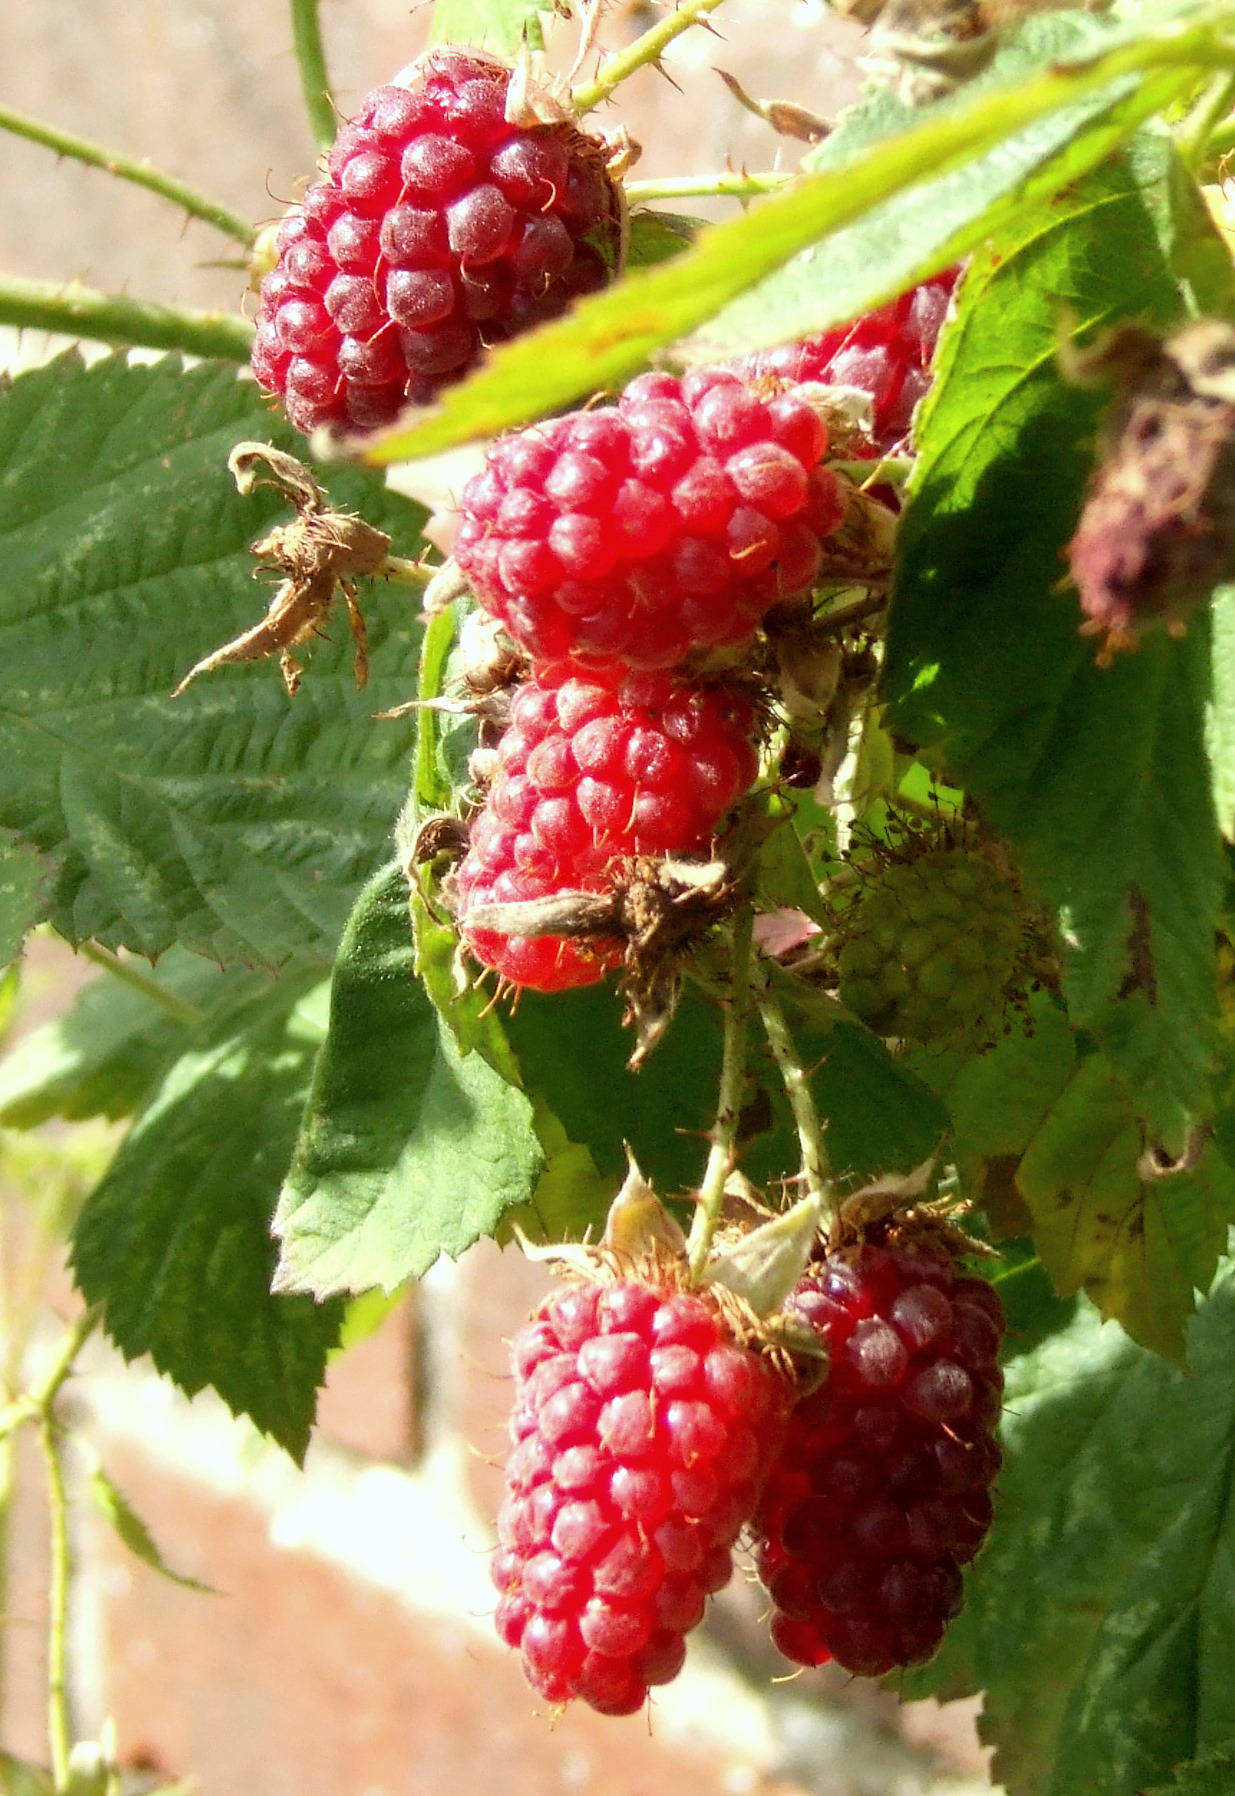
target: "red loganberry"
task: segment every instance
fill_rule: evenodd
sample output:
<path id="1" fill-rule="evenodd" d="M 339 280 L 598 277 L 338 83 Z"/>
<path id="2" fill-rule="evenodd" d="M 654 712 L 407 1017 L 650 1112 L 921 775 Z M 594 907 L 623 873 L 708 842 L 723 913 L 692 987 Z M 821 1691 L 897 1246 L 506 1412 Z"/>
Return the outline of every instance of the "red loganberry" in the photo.
<path id="1" fill-rule="evenodd" d="M 757 1564 L 775 1605 L 772 1636 L 785 1656 L 815 1666 L 830 1658 L 854 1674 L 873 1676 L 929 1658 L 962 1600 L 961 1567 L 975 1555 L 991 1523 L 990 1487 L 1002 1461 L 994 1436 L 1002 1378 L 997 1361 L 1004 1323 L 999 1298 L 989 1283 L 958 1275 L 949 1261 L 869 1245 L 821 1260 L 809 1270 L 788 1306 L 822 1335 L 831 1357 L 824 1385 L 795 1405 L 757 1517 Z"/>
<path id="2" fill-rule="evenodd" d="M 263 283 L 251 365 L 261 388 L 281 399 L 292 422 L 305 433 L 321 425 L 364 432 L 387 423 L 409 402 L 423 402 L 466 371 L 486 347 L 563 312 L 575 297 L 604 285 L 617 265 L 620 211 L 598 144 L 568 123 L 516 128 L 504 119 L 510 70 L 480 53 L 445 46 L 428 52 L 394 84 L 374 89 L 336 139 L 324 174 L 285 217 L 277 239 L 279 260 Z"/>
<path id="3" fill-rule="evenodd" d="M 593 982 L 622 960 L 622 944 L 614 938 L 518 937 L 468 926 L 468 912 L 474 905 L 544 898 L 564 891 L 607 891 L 614 862 L 634 855 L 687 854 L 705 850 L 722 816 L 751 785 L 757 771 L 754 712 L 745 697 L 719 686 L 700 686 L 665 673 L 625 674 L 620 669 L 586 670 L 563 660 L 538 669 L 514 694 L 509 724 L 497 748 L 498 768 L 483 805 L 472 821 L 469 849 L 456 874 L 461 936 L 478 959 L 513 984 L 551 991 Z"/>
<path id="4" fill-rule="evenodd" d="M 454 553 L 482 605 L 538 661 L 566 655 L 647 670 L 679 665 L 692 650 L 742 643 L 775 601 L 809 586 L 821 563 L 820 539 L 838 527 L 846 509 L 838 480 L 822 463 L 828 434 L 810 407 L 787 393 L 763 401 L 731 372 L 711 368 L 684 377 L 647 374 L 631 383 L 615 406 L 568 415 L 503 438 L 489 452 L 487 467 L 464 488 Z"/>
<path id="5" fill-rule="evenodd" d="M 907 436 L 915 407 L 928 389 L 935 347 L 960 270 L 958 266 L 903 293 L 887 305 L 856 320 L 813 337 L 742 358 L 733 365 L 746 378 L 778 380 L 794 384 L 808 382 L 855 387 L 869 394 L 874 404 L 874 454 L 891 454 Z"/>
<path id="6" fill-rule="evenodd" d="M 491 1574 L 500 1596 L 494 1623 L 503 1640 L 520 1650 L 526 1675 L 535 1689 L 553 1704 L 580 1697 L 603 1714 L 624 1715 L 639 1709 L 653 1685 L 670 1682 L 683 1665 L 685 1636 L 702 1618 L 707 1595 L 728 1581 L 735 1538 L 756 1504 L 761 1479 L 782 1435 L 790 1388 L 759 1354 L 735 1343 L 710 1302 L 702 1295 L 664 1290 L 630 1279 L 607 1286 L 575 1284 L 549 1297 L 511 1345 L 516 1388 L 505 1494 Z"/>

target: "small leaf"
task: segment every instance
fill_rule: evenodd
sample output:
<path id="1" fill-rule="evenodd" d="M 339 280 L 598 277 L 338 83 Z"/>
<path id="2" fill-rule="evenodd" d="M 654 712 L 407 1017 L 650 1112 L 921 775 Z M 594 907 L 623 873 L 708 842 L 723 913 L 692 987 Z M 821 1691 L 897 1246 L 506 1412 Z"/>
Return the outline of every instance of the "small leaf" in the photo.
<path id="1" fill-rule="evenodd" d="M 97 1509 L 127 1548 L 145 1564 L 175 1584 L 205 1593 L 216 1594 L 210 1586 L 190 1577 L 178 1574 L 167 1565 L 147 1526 L 101 1466 L 96 1463 L 89 1475 L 90 1493 Z"/>
<path id="2" fill-rule="evenodd" d="M 1211 689 L 1205 711 L 1205 743 L 1211 770 L 1213 798 L 1219 826 L 1226 841 L 1235 841 L 1235 586 L 1228 585 L 1214 591 L 1212 614 Z"/>
<path id="3" fill-rule="evenodd" d="M 199 1026 L 208 1031 L 208 1017 L 268 989 L 268 976 L 237 970 L 227 973 L 198 956 L 174 947 L 145 975 L 165 997 L 165 1005 L 111 976 L 97 977 L 77 995 L 69 1012 L 21 1039 L 0 1062 L 0 1126 L 30 1129 L 56 1115 L 74 1121 L 98 1115 L 114 1119 L 134 1112 L 152 1085 L 191 1043 Z"/>
<path id="4" fill-rule="evenodd" d="M 268 1230 L 279 1182 L 291 1153 L 314 1058 L 324 1034 L 324 991 L 313 972 L 269 983 L 263 993 L 213 1021 L 208 1039 L 181 1055 L 165 1074 L 84 1208 L 74 1233 L 71 1262 L 80 1288 L 90 1303 L 103 1302 L 106 1329 L 126 1358 L 150 1352 L 156 1366 L 190 1395 L 210 1384 L 236 1413 L 246 1414 L 298 1459 L 304 1455 L 328 1351 L 337 1341 L 343 1306 L 270 1293 L 276 1251 Z"/>
<path id="5" fill-rule="evenodd" d="M 506 1210 L 530 1197 L 544 1159 L 533 1128 L 533 1105 L 514 1077 L 505 1078 L 477 1052 L 462 1052 L 415 975 L 407 881 L 397 865 L 375 876 L 360 896 L 344 935 L 332 978 L 329 1026 L 274 1222 L 281 1249 L 276 1284 L 280 1291 L 311 1291 L 317 1296 L 378 1286 L 388 1290 L 428 1269 L 444 1253 L 453 1257 L 494 1228 Z"/>
<path id="6" fill-rule="evenodd" d="M 430 37 L 432 45 L 469 45 L 488 49 L 513 60 L 524 44 L 533 49 L 542 48 L 541 12 L 552 10 L 551 0 L 546 5 L 540 0 L 435 0 Z"/>

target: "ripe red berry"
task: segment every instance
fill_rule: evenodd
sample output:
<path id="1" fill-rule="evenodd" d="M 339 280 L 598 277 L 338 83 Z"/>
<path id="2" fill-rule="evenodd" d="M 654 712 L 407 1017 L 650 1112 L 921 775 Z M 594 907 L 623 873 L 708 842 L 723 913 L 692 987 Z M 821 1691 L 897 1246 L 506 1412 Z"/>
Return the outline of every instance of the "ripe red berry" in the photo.
<path id="1" fill-rule="evenodd" d="M 855 387 L 869 394 L 874 403 L 874 450 L 880 454 L 891 454 L 909 431 L 914 409 L 927 390 L 936 343 L 961 269 L 954 268 L 903 293 L 897 299 L 851 323 L 790 344 L 742 358 L 733 365 L 747 378 L 774 378 L 791 383 L 812 382 Z"/>
<path id="2" fill-rule="evenodd" d="M 784 1655 L 808 1666 L 832 1659 L 854 1674 L 873 1676 L 929 1658 L 962 1600 L 961 1566 L 974 1557 L 991 1523 L 990 1488 L 1002 1460 L 993 1434 L 1002 1384 L 998 1353 L 1003 1331 L 1002 1307 L 992 1285 L 957 1274 L 949 1260 L 868 1245 L 825 1258 L 810 1269 L 788 1307 L 818 1331 L 829 1349 L 829 1370 L 823 1385 L 795 1406 L 757 1516 L 757 1564 L 775 1605 L 772 1635 Z"/>
<path id="3" fill-rule="evenodd" d="M 649 670 L 680 664 L 692 650 L 743 642 L 772 603 L 809 586 L 821 562 L 820 541 L 841 523 L 845 505 L 838 479 L 820 463 L 827 447 L 827 431 L 809 406 L 787 393 L 762 400 L 733 373 L 709 368 L 683 378 L 648 373 L 630 384 L 616 405 L 564 416 L 503 438 L 490 450 L 485 470 L 465 487 L 454 553 L 480 602 L 536 660 L 568 655 Z"/>
<path id="4" fill-rule="evenodd" d="M 620 237 L 619 207 L 598 143 L 568 123 L 522 127 L 505 121 L 510 70 L 479 52 L 446 47 L 427 52 L 397 83 L 374 89 L 336 139 L 323 174 L 285 218 L 277 237 L 278 264 L 263 282 L 251 365 L 261 387 L 280 397 L 293 424 L 307 432 L 321 425 L 363 431 L 388 423 L 408 402 L 423 402 L 466 371 L 486 347 L 561 313 L 575 297 L 604 285 L 617 265 Z"/>
<path id="5" fill-rule="evenodd" d="M 565 660 L 540 668 L 513 696 L 509 724 L 497 748 L 497 771 L 482 807 L 472 822 L 469 850 L 456 875 L 461 935 L 476 957 L 512 983 L 550 991 L 593 982 L 622 960 L 622 944 L 614 938 L 518 937 L 469 926 L 468 913 L 477 904 L 545 898 L 564 891 L 602 892 L 610 888 L 613 864 L 633 855 L 689 854 L 704 850 L 722 816 L 752 783 L 757 770 L 754 714 L 748 700 L 725 687 L 697 685 L 664 673 L 623 675 L 620 670 L 587 671 Z"/>
<path id="6" fill-rule="evenodd" d="M 701 1620 L 707 1596 L 729 1580 L 733 1542 L 756 1505 L 760 1483 L 782 1430 L 790 1389 L 761 1355 L 734 1342 L 709 1298 L 627 1279 L 605 1286 L 577 1283 L 550 1296 L 511 1344 L 516 1396 L 510 1426 L 512 1444 L 491 1576 L 500 1594 L 495 1620 L 499 1636 L 519 1650 L 532 1687 L 553 1704 L 579 1697 L 604 1714 L 626 1715 L 640 1708 L 651 1686 L 672 1681 L 684 1659 L 684 1636 Z"/>

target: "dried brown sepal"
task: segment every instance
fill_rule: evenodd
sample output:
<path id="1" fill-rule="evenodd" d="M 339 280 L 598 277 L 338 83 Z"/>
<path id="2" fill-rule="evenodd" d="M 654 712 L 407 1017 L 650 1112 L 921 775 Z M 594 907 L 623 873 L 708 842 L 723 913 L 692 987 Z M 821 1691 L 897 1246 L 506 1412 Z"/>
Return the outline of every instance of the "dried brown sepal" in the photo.
<path id="1" fill-rule="evenodd" d="M 833 129 L 832 122 L 794 102 L 778 100 L 757 100 L 749 94 L 734 75 L 717 67 L 716 72 L 740 104 L 748 111 L 763 120 L 777 133 L 811 145 L 821 142 Z"/>
<path id="2" fill-rule="evenodd" d="M 1075 535 L 1065 551 L 1084 617 L 1080 633 L 1099 638 L 1098 662 L 1105 667 L 1117 653 L 1135 649 L 1145 628 L 1158 624 L 1177 637 L 1185 631 L 1188 618 L 1221 584 L 1235 576 L 1235 328 L 1223 321 L 1203 319 L 1165 340 L 1132 326 L 1123 328 L 1087 355 L 1072 358 L 1071 370 L 1077 378 L 1114 377 L 1120 388 L 1102 426 L 1098 458 Z"/>
<path id="3" fill-rule="evenodd" d="M 628 1065 L 637 1070 L 663 1036 L 680 999 L 684 962 L 703 934 L 727 915 L 739 899 L 740 889 L 729 863 L 720 859 L 705 863 L 665 859 L 638 858 L 627 864 L 615 883 L 620 932 L 626 939 L 625 964 L 618 984 L 625 1003 L 624 1021 L 631 1026 L 636 1040 Z"/>
<path id="4" fill-rule="evenodd" d="M 295 695 L 303 671 L 290 650 L 322 633 L 326 616 L 338 596 L 342 595 L 355 645 L 354 672 L 358 689 L 368 679 L 367 633 L 357 601 L 356 577 L 378 573 L 388 554 L 391 539 L 353 514 L 329 510 L 325 495 L 310 470 L 294 458 L 268 445 L 246 442 L 234 447 L 227 462 L 242 496 L 258 485 L 273 485 L 295 505 L 297 515 L 291 524 L 275 526 L 266 537 L 253 544 L 252 552 L 260 561 L 257 573 L 274 572 L 282 576 L 263 618 L 255 626 L 195 663 L 171 694 L 178 697 L 198 675 L 223 667 L 278 655 L 288 696 Z M 271 478 L 260 478 L 257 469 L 265 463 Z"/>

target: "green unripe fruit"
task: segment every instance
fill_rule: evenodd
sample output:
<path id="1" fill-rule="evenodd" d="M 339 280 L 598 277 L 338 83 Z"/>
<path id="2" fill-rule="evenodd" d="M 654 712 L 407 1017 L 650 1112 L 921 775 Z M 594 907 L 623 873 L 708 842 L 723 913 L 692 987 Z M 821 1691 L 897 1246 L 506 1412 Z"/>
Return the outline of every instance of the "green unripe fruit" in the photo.
<path id="1" fill-rule="evenodd" d="M 984 1046 L 999 1033 L 1010 997 L 1014 997 L 1026 923 L 1016 884 L 987 857 L 962 847 L 937 848 L 880 866 L 869 875 L 846 912 L 838 955 L 838 1000 L 880 1035 L 935 1046 Z"/>

